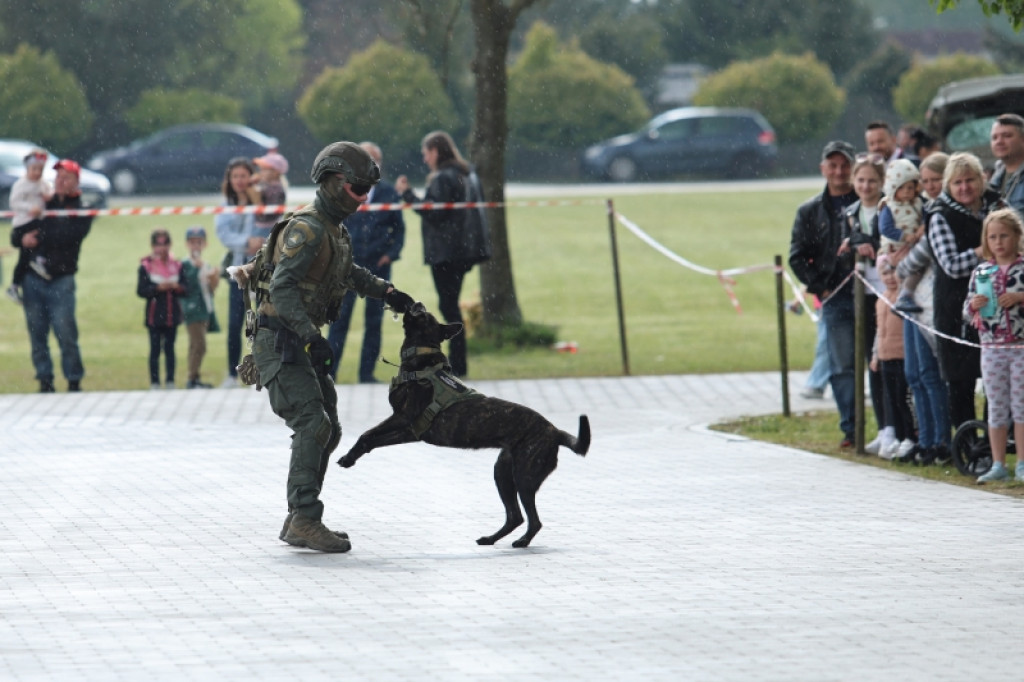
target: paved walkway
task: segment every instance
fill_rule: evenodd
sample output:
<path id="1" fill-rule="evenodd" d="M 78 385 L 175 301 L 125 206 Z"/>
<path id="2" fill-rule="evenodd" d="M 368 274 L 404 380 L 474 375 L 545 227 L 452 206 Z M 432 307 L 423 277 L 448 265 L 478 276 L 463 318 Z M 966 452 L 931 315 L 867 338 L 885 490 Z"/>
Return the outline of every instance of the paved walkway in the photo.
<path id="1" fill-rule="evenodd" d="M 236 390 L 0 396 L 0 548 L 0 680 L 697 680 L 776 681 L 1020 679 L 1024 665 L 1020 633 L 1024 594 L 1024 528 L 1021 501 L 707 431 L 702 424 L 728 417 L 780 411 L 777 376 L 739 375 L 476 382 L 477 389 L 536 407 L 564 429 L 574 430 L 579 412 L 591 415 L 594 443 L 585 460 L 563 450 L 561 464 L 537 496 L 545 527 L 528 550 L 476 546 L 474 539 L 499 527 L 503 515 L 490 473 L 495 453 L 443 450 L 417 443 L 373 452 L 348 471 L 331 466 L 324 495 L 328 524 L 349 530 L 355 549 L 348 555 L 324 555 L 287 547 L 276 539 L 283 516 L 288 433 L 267 408 L 265 393 Z M 342 386 L 344 436 L 341 452 L 388 411 L 384 386 Z M 821 406 L 796 397 L 794 408 Z"/>

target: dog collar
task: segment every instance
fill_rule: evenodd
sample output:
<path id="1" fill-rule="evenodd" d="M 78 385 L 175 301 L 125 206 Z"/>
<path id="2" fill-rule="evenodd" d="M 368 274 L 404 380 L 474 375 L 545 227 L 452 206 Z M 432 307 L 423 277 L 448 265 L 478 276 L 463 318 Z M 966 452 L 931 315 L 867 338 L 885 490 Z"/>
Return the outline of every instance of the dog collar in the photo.
<path id="1" fill-rule="evenodd" d="M 401 359 L 406 360 L 421 355 L 437 354 L 441 353 L 440 347 L 423 347 L 417 346 L 415 347 L 410 347 L 406 348 L 401 351 Z"/>

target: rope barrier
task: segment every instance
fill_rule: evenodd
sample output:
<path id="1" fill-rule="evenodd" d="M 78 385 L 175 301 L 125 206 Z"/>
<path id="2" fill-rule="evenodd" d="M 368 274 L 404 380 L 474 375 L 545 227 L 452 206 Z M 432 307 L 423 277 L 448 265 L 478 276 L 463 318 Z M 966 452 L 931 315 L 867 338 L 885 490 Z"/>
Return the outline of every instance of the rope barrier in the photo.
<path id="1" fill-rule="evenodd" d="M 680 265 L 700 274 L 716 277 L 721 285 L 737 313 L 743 313 L 738 298 L 733 290 L 735 283 L 734 276 L 768 270 L 776 271 L 776 267 L 773 263 L 720 270 L 707 268 L 696 264 L 678 255 L 656 240 L 621 213 L 615 212 L 616 220 L 642 241 L 663 255 Z"/>
<path id="2" fill-rule="evenodd" d="M 45 211 L 42 215 L 47 217 L 68 216 L 76 217 L 177 216 L 232 214 L 278 214 L 299 209 L 307 204 L 295 205 L 205 206 L 126 207 L 122 208 L 51 210 Z M 481 208 L 573 206 L 598 204 L 597 200 L 582 200 L 544 200 L 501 202 L 451 202 L 385 203 L 363 204 L 356 210 L 366 212 L 412 210 L 430 211 Z M 14 211 L 0 211 L 0 218 L 12 218 Z"/>

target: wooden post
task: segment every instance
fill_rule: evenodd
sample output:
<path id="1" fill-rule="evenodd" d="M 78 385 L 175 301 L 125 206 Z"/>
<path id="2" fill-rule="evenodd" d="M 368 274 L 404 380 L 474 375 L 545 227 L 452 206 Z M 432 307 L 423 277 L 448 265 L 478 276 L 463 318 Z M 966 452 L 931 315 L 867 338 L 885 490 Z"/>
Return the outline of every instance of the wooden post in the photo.
<path id="1" fill-rule="evenodd" d="M 780 360 L 780 375 L 782 395 L 782 410 L 785 417 L 791 416 L 788 378 L 788 360 L 785 315 L 786 309 L 784 293 L 784 285 L 781 255 L 775 255 L 776 302 Z"/>
<path id="2" fill-rule="evenodd" d="M 623 375 L 630 376 L 630 371 L 626 332 L 618 256 L 615 223 L 615 213 L 612 199 L 606 201 L 609 224 L 615 288 L 623 371 Z"/>

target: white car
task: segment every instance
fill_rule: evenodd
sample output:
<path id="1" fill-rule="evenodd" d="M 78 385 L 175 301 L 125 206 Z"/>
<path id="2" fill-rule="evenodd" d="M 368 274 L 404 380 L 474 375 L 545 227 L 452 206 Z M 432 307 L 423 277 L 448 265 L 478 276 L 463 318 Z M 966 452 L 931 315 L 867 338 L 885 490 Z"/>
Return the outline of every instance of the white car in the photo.
<path id="1" fill-rule="evenodd" d="M 9 195 L 11 188 L 17 179 L 25 174 L 24 158 L 30 151 L 41 147 L 29 141 L 13 139 L 0 139 L 0 210 L 9 210 Z M 103 174 L 82 168 L 80 175 L 80 186 L 83 206 L 90 208 L 105 208 L 111 187 L 109 179 Z M 52 183 L 57 175 L 53 167 L 59 159 L 47 150 L 48 158 L 43 177 Z"/>

